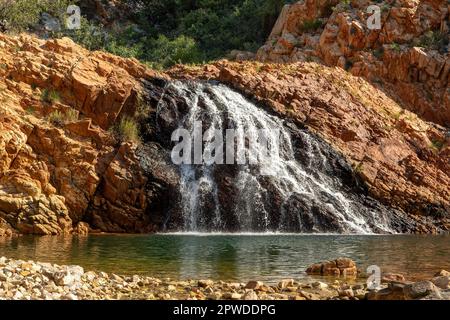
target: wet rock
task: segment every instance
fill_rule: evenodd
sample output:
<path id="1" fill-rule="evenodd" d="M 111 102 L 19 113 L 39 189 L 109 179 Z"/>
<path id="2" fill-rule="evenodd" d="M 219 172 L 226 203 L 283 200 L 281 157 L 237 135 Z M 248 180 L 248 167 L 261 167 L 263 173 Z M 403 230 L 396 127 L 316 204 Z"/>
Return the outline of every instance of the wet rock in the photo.
<path id="1" fill-rule="evenodd" d="M 324 289 L 328 288 L 328 285 L 325 283 L 318 281 L 317 282 L 313 282 L 312 285 L 312 287 L 320 289 Z"/>
<path id="2" fill-rule="evenodd" d="M 246 284 L 245 289 L 257 290 L 260 290 L 264 285 L 264 283 L 260 281 L 250 281 Z"/>

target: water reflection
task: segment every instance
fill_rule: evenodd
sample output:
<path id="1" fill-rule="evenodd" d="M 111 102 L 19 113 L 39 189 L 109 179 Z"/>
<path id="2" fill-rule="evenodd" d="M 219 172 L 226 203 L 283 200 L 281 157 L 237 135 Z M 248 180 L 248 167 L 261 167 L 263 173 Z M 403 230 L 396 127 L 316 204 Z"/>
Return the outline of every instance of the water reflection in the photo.
<path id="1" fill-rule="evenodd" d="M 302 235 L 278 235 L 256 236 L 219 235 L 214 236 L 172 235 L 92 235 L 88 237 L 53 237 L 49 236 L 41 237 L 24 236 L 11 239 L 0 239 L 0 256 L 65 264 L 78 264 L 92 270 L 101 270 L 123 274 L 144 274 L 181 279 L 208 278 L 245 281 L 249 279 L 275 280 L 288 277 L 299 278 L 305 276 L 304 271 L 307 266 L 315 262 L 346 255 L 355 260 L 362 269 L 372 264 L 378 264 L 384 272 L 400 272 L 417 279 L 430 277 L 433 273 L 441 269 L 450 269 L 450 236 L 418 236 L 412 235 L 396 236 Z"/>

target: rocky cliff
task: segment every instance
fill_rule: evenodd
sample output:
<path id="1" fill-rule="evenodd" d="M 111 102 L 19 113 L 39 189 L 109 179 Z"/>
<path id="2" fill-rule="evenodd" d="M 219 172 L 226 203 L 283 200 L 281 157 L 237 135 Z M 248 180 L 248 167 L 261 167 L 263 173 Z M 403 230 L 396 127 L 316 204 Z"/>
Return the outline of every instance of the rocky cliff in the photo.
<path id="1" fill-rule="evenodd" d="M 368 188 L 370 195 L 406 214 L 416 222 L 403 232 L 440 232 L 449 230 L 450 180 L 450 153 L 449 138 L 444 127 L 424 120 L 402 107 L 379 88 L 338 68 L 332 68 L 313 63 L 295 63 L 281 66 L 268 63 L 235 63 L 224 61 L 200 67 L 176 67 L 163 74 L 148 69 L 134 60 L 121 58 L 101 52 L 89 52 L 66 38 L 44 41 L 25 35 L 13 37 L 0 35 L 0 235 L 16 233 L 51 234 L 98 232 L 149 232 L 161 229 L 165 224 L 168 211 L 177 210 L 179 173 L 170 161 L 165 134 L 158 132 L 155 119 L 160 101 L 171 103 L 178 97 L 164 94 L 165 82 L 171 78 L 212 79 L 221 81 L 254 99 L 270 112 L 292 119 L 299 126 L 314 132 L 344 156 Z M 112 131 L 126 117 L 137 119 L 142 140 L 140 144 L 120 139 Z"/>

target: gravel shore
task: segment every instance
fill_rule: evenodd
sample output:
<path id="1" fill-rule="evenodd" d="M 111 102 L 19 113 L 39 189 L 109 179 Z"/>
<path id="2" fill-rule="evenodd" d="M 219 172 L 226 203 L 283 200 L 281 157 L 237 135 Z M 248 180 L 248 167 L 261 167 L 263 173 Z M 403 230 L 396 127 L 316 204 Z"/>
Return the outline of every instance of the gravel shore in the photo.
<path id="1" fill-rule="evenodd" d="M 337 279 L 330 283 L 303 280 L 299 282 L 292 279 L 283 280 L 276 285 L 268 285 L 258 281 L 251 281 L 247 283 L 235 283 L 207 280 L 174 281 L 170 279 L 160 279 L 144 276 L 123 276 L 101 272 L 85 271 L 81 266 L 61 266 L 54 264 L 29 261 L 16 260 L 0 257 L 0 299 L 12 300 L 60 300 L 135 299 L 156 300 L 171 300 L 175 299 L 190 300 L 220 299 L 229 300 L 316 300 L 339 299 L 343 300 L 380 299 L 392 297 L 400 299 L 406 297 L 399 295 L 399 288 L 403 285 L 401 291 L 411 291 L 411 285 L 419 288 L 412 288 L 419 293 L 413 292 L 407 297 L 441 299 L 450 299 L 450 293 L 448 287 L 449 274 L 441 271 L 442 275 L 437 275 L 436 286 L 430 281 L 411 283 L 392 282 L 384 285 L 381 291 L 369 291 L 362 278 L 359 283 L 348 284 L 344 278 Z M 440 290 L 437 285 L 442 286 Z"/>

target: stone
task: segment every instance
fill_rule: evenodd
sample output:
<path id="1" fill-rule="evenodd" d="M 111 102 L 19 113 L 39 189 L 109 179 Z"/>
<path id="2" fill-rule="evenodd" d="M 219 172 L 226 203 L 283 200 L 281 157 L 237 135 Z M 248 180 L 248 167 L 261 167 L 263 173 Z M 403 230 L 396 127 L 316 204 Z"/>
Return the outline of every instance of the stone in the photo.
<path id="1" fill-rule="evenodd" d="M 353 298 L 355 295 L 352 289 L 350 288 L 348 289 L 347 289 L 339 291 L 339 296 L 344 297 Z"/>
<path id="2" fill-rule="evenodd" d="M 380 289 L 382 290 L 377 290 L 369 291 L 366 295 L 366 299 L 369 300 L 406 300 L 406 298 L 403 290 L 403 286 L 389 286 L 391 287 Z"/>
<path id="3" fill-rule="evenodd" d="M 278 284 L 278 287 L 281 289 L 287 289 L 285 288 L 290 287 L 294 286 L 295 281 L 292 279 L 283 279 L 285 280 L 281 280 Z"/>
<path id="4" fill-rule="evenodd" d="M 320 297 L 317 295 L 313 293 L 308 292 L 303 290 L 299 290 L 298 292 L 301 297 L 303 297 L 308 300 L 320 300 Z"/>
<path id="5" fill-rule="evenodd" d="M 214 282 L 211 280 L 199 280 L 198 282 L 198 286 L 204 288 L 206 288 L 214 285 Z"/>
<path id="6" fill-rule="evenodd" d="M 79 300 L 77 296 L 76 295 L 72 293 L 69 293 L 62 298 L 62 299 L 67 300 Z"/>
<path id="7" fill-rule="evenodd" d="M 174 285 L 170 285 L 167 287 L 167 291 L 171 292 L 172 291 L 176 291 L 176 287 Z"/>

